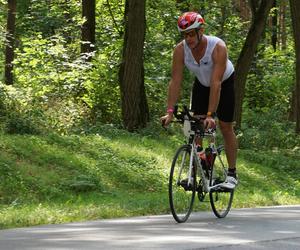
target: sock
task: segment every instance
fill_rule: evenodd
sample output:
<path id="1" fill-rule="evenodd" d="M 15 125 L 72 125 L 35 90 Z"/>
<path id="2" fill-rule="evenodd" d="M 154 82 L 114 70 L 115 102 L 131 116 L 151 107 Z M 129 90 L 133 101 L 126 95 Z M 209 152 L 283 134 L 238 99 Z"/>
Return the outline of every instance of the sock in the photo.
<path id="1" fill-rule="evenodd" d="M 228 176 L 230 176 L 236 178 L 236 168 L 228 168 Z"/>

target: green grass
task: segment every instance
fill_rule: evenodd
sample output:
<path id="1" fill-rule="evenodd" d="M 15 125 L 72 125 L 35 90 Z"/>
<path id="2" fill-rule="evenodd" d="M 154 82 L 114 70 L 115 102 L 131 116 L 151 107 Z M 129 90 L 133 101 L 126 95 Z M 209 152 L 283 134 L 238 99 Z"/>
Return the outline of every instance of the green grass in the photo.
<path id="1" fill-rule="evenodd" d="M 60 136 L 55 134 L 35 136 L 31 135 L 14 135 L 0 134 L 0 228 L 7 228 L 46 224 L 141 215 L 169 213 L 168 196 L 167 191 L 169 168 L 175 149 L 183 141 L 173 133 L 158 130 L 154 133 L 145 132 L 141 133 L 130 133 L 107 126 L 102 126 L 94 133 L 83 135 Z M 299 153 L 291 151 L 264 151 L 240 150 L 238 163 L 240 183 L 237 189 L 233 207 L 251 207 L 267 205 L 300 204 L 300 188 Z M 195 210 L 205 210 L 210 209 L 208 201 L 201 204 L 197 201 Z"/>

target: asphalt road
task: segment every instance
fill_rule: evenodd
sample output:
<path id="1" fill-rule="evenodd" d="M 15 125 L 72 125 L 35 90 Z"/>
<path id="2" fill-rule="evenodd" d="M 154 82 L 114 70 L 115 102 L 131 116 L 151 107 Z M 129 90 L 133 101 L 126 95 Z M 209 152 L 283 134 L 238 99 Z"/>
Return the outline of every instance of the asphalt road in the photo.
<path id="1" fill-rule="evenodd" d="M 193 213 L 187 222 L 183 224 L 177 224 L 170 215 L 140 217 L 121 219 L 103 220 L 57 225 L 51 225 L 5 230 L 0 230 L 0 250 L 7 250 L 17 249 L 26 250 L 70 250 L 85 249 L 83 250 L 106 249 L 173 249 L 215 249 L 220 250 L 224 249 L 229 250 L 242 249 L 278 249 L 282 250 L 287 249 L 300 249 L 300 205 L 293 206 L 268 207 L 252 209 L 233 209 L 225 219 L 219 219 L 215 218 L 212 212 L 205 212 Z"/>

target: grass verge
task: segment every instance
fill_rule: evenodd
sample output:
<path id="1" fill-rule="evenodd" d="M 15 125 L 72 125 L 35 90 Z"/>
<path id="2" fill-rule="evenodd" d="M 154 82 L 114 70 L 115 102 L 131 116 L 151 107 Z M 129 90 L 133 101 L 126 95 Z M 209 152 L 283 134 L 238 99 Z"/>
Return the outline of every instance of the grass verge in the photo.
<path id="1" fill-rule="evenodd" d="M 169 168 L 175 149 L 183 140 L 177 137 L 174 133 L 168 134 L 163 131 L 154 135 L 147 133 L 130 133 L 107 126 L 103 126 L 95 133 L 88 135 L 80 135 L 61 136 L 54 134 L 43 136 L 0 134 L 0 228 L 7 228 L 98 219 L 144 215 L 169 213 L 168 196 L 167 191 Z M 233 207 L 251 207 L 269 205 L 300 204 L 300 177 L 299 164 L 300 156 L 295 152 L 287 150 L 267 151 L 240 150 L 238 163 L 240 183 L 236 191 Z M 208 201 L 200 204 L 197 200 L 195 210 L 210 210 Z"/>

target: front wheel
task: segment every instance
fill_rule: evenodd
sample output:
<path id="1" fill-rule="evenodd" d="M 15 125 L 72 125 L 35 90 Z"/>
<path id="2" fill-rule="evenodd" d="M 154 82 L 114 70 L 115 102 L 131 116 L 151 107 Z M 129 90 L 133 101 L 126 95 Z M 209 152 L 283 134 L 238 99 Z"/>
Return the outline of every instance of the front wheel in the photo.
<path id="1" fill-rule="evenodd" d="M 209 194 L 211 207 L 214 213 L 218 218 L 222 218 L 226 217 L 226 216 L 230 210 L 232 204 L 234 193 L 234 189 L 216 188 L 216 189 L 212 189 Z M 227 172 L 223 163 L 225 156 L 221 156 L 221 150 L 218 150 L 219 152 L 214 161 L 214 163 L 210 171 L 210 186 L 213 186 L 224 182 L 226 178 L 227 174 Z"/>
<path id="2" fill-rule="evenodd" d="M 173 216 L 176 221 L 180 223 L 185 222 L 188 218 L 192 210 L 193 205 L 195 196 L 196 186 L 196 169 L 193 167 L 191 177 L 191 183 L 188 183 L 189 169 L 190 160 L 191 154 L 191 145 L 184 145 L 178 149 L 174 157 L 171 168 L 169 179 L 169 198 L 170 208 Z"/>

